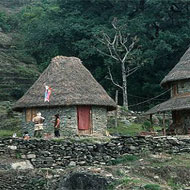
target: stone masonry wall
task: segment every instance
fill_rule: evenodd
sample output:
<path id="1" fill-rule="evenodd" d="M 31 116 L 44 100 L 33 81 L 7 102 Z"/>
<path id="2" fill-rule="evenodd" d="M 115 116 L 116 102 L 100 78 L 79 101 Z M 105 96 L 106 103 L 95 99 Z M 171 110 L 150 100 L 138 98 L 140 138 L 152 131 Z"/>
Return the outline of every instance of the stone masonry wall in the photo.
<path id="1" fill-rule="evenodd" d="M 190 93 L 190 81 L 185 81 L 187 82 L 178 82 L 178 94 L 189 93 Z"/>
<path id="2" fill-rule="evenodd" d="M 135 137 L 121 136 L 123 137 L 112 138 L 109 142 L 103 143 L 87 143 L 79 141 L 63 140 L 56 141 L 54 140 L 32 139 L 28 141 L 25 141 L 21 139 L 14 139 L 8 138 L 4 139 L 0 139 L 0 154 L 7 155 L 7 157 L 15 157 L 29 160 L 35 168 L 63 168 L 69 166 L 73 166 L 80 165 L 84 166 L 99 165 L 109 165 L 111 161 L 116 159 L 120 156 L 124 154 L 139 154 L 147 152 L 156 153 L 164 152 L 169 153 L 190 153 L 190 138 L 164 137 L 147 137 L 139 136 Z"/>
<path id="3" fill-rule="evenodd" d="M 36 109 L 37 112 L 41 112 L 42 116 L 45 118 L 44 127 L 44 132 L 53 134 L 54 128 L 54 119 L 55 121 L 54 115 L 58 113 L 60 114 L 61 125 L 60 130 L 61 136 L 67 135 L 70 136 L 75 135 L 77 132 L 77 114 L 76 107 L 72 106 L 68 107 L 52 108 L 44 108 Z M 34 130 L 34 126 L 33 122 L 26 122 L 25 117 L 26 117 L 24 112 L 22 119 L 23 127 L 23 131 L 28 131 L 31 136 L 33 136 Z"/>
<path id="4" fill-rule="evenodd" d="M 37 112 L 41 112 L 42 116 L 45 118 L 44 127 L 44 132 L 53 134 L 54 128 L 53 129 L 54 119 L 54 115 L 58 113 L 59 113 L 61 122 L 61 125 L 60 130 L 61 136 L 74 136 L 78 133 L 77 118 L 77 110 L 76 106 L 67 106 L 69 107 L 51 108 L 44 108 L 36 109 Z M 105 108 L 98 107 L 94 106 L 93 108 L 92 106 L 92 120 L 93 132 L 96 133 L 100 134 L 104 134 L 105 130 L 107 126 L 107 109 Z M 34 130 L 34 126 L 33 122 L 26 122 L 26 120 L 25 111 L 22 116 L 23 130 L 24 131 L 28 131 L 31 136 L 33 136 Z"/>
<path id="5" fill-rule="evenodd" d="M 100 134 L 104 134 L 107 127 L 107 110 L 106 108 L 96 107 L 92 107 L 92 118 L 93 132 L 96 133 Z"/>

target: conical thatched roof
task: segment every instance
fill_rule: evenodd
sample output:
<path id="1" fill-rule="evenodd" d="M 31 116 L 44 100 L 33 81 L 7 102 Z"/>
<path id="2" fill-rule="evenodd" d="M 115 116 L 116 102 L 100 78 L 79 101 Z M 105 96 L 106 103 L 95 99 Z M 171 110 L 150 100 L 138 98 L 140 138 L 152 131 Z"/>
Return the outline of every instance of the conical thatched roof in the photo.
<path id="1" fill-rule="evenodd" d="M 146 112 L 145 114 L 153 114 L 157 112 L 163 112 L 167 111 L 182 110 L 189 109 L 190 107 L 190 97 L 181 96 L 180 98 L 180 96 L 178 97 L 172 98 L 158 105 L 157 105 Z"/>
<path id="2" fill-rule="evenodd" d="M 116 105 L 115 103 L 109 96 L 103 88 L 94 78 L 88 70 L 84 67 L 79 59 L 75 57 L 70 57 L 58 56 L 53 58 L 50 64 L 47 68 L 41 75 L 38 79 L 26 93 L 22 98 L 17 101 L 14 107 L 15 110 L 22 110 L 23 108 L 38 107 L 52 107 L 59 106 L 82 105 L 87 105 L 106 106 L 110 110 L 115 109 Z M 44 102 L 45 84 L 52 88 L 52 93 L 50 97 L 50 102 Z"/>
<path id="3" fill-rule="evenodd" d="M 188 49 L 185 53 L 181 58 L 177 65 L 169 72 L 167 76 L 165 76 L 165 78 L 161 81 L 161 85 L 163 86 L 170 82 L 176 81 L 178 80 L 182 80 L 189 79 L 190 77 L 190 48 L 188 48 Z"/>

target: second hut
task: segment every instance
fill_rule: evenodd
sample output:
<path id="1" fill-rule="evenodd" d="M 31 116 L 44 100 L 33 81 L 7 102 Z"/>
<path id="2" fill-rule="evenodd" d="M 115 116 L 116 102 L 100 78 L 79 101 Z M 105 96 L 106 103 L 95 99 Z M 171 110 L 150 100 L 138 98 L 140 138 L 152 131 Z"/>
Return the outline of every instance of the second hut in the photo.
<path id="1" fill-rule="evenodd" d="M 172 111 L 172 117 L 173 123 L 169 126 L 168 130 L 168 134 L 177 134 L 179 135 L 190 134 L 190 48 L 189 48 L 182 57 L 178 63 L 168 74 L 162 81 L 161 84 L 162 86 L 167 88 L 170 89 L 171 94 L 171 98 L 167 101 L 160 104 L 147 111 L 146 114 L 150 114 L 151 115 L 160 112 L 164 113 L 168 111 Z"/>

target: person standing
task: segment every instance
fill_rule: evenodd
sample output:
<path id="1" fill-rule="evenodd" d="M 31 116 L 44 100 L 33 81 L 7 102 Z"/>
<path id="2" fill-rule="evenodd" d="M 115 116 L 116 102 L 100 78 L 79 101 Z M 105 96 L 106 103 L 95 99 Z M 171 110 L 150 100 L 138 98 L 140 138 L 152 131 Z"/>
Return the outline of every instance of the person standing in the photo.
<path id="1" fill-rule="evenodd" d="M 55 137 L 60 137 L 60 131 L 59 133 L 60 129 L 60 121 L 59 114 L 56 114 L 55 116 L 54 129 L 54 133 Z"/>
<path id="2" fill-rule="evenodd" d="M 37 116 L 34 117 L 32 121 L 34 122 L 34 137 L 41 138 L 42 137 L 43 127 L 43 123 L 45 119 L 46 118 L 42 117 L 40 111 L 39 113 L 38 111 Z"/>

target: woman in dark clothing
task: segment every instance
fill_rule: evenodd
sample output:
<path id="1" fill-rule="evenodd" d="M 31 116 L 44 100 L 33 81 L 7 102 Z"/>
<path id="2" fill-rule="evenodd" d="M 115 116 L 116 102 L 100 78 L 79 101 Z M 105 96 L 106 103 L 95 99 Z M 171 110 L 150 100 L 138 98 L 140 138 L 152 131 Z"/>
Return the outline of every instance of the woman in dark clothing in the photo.
<path id="1" fill-rule="evenodd" d="M 60 127 L 60 121 L 59 114 L 56 114 L 55 117 L 54 129 L 54 133 L 55 137 L 60 137 L 60 131 L 59 133 Z"/>

